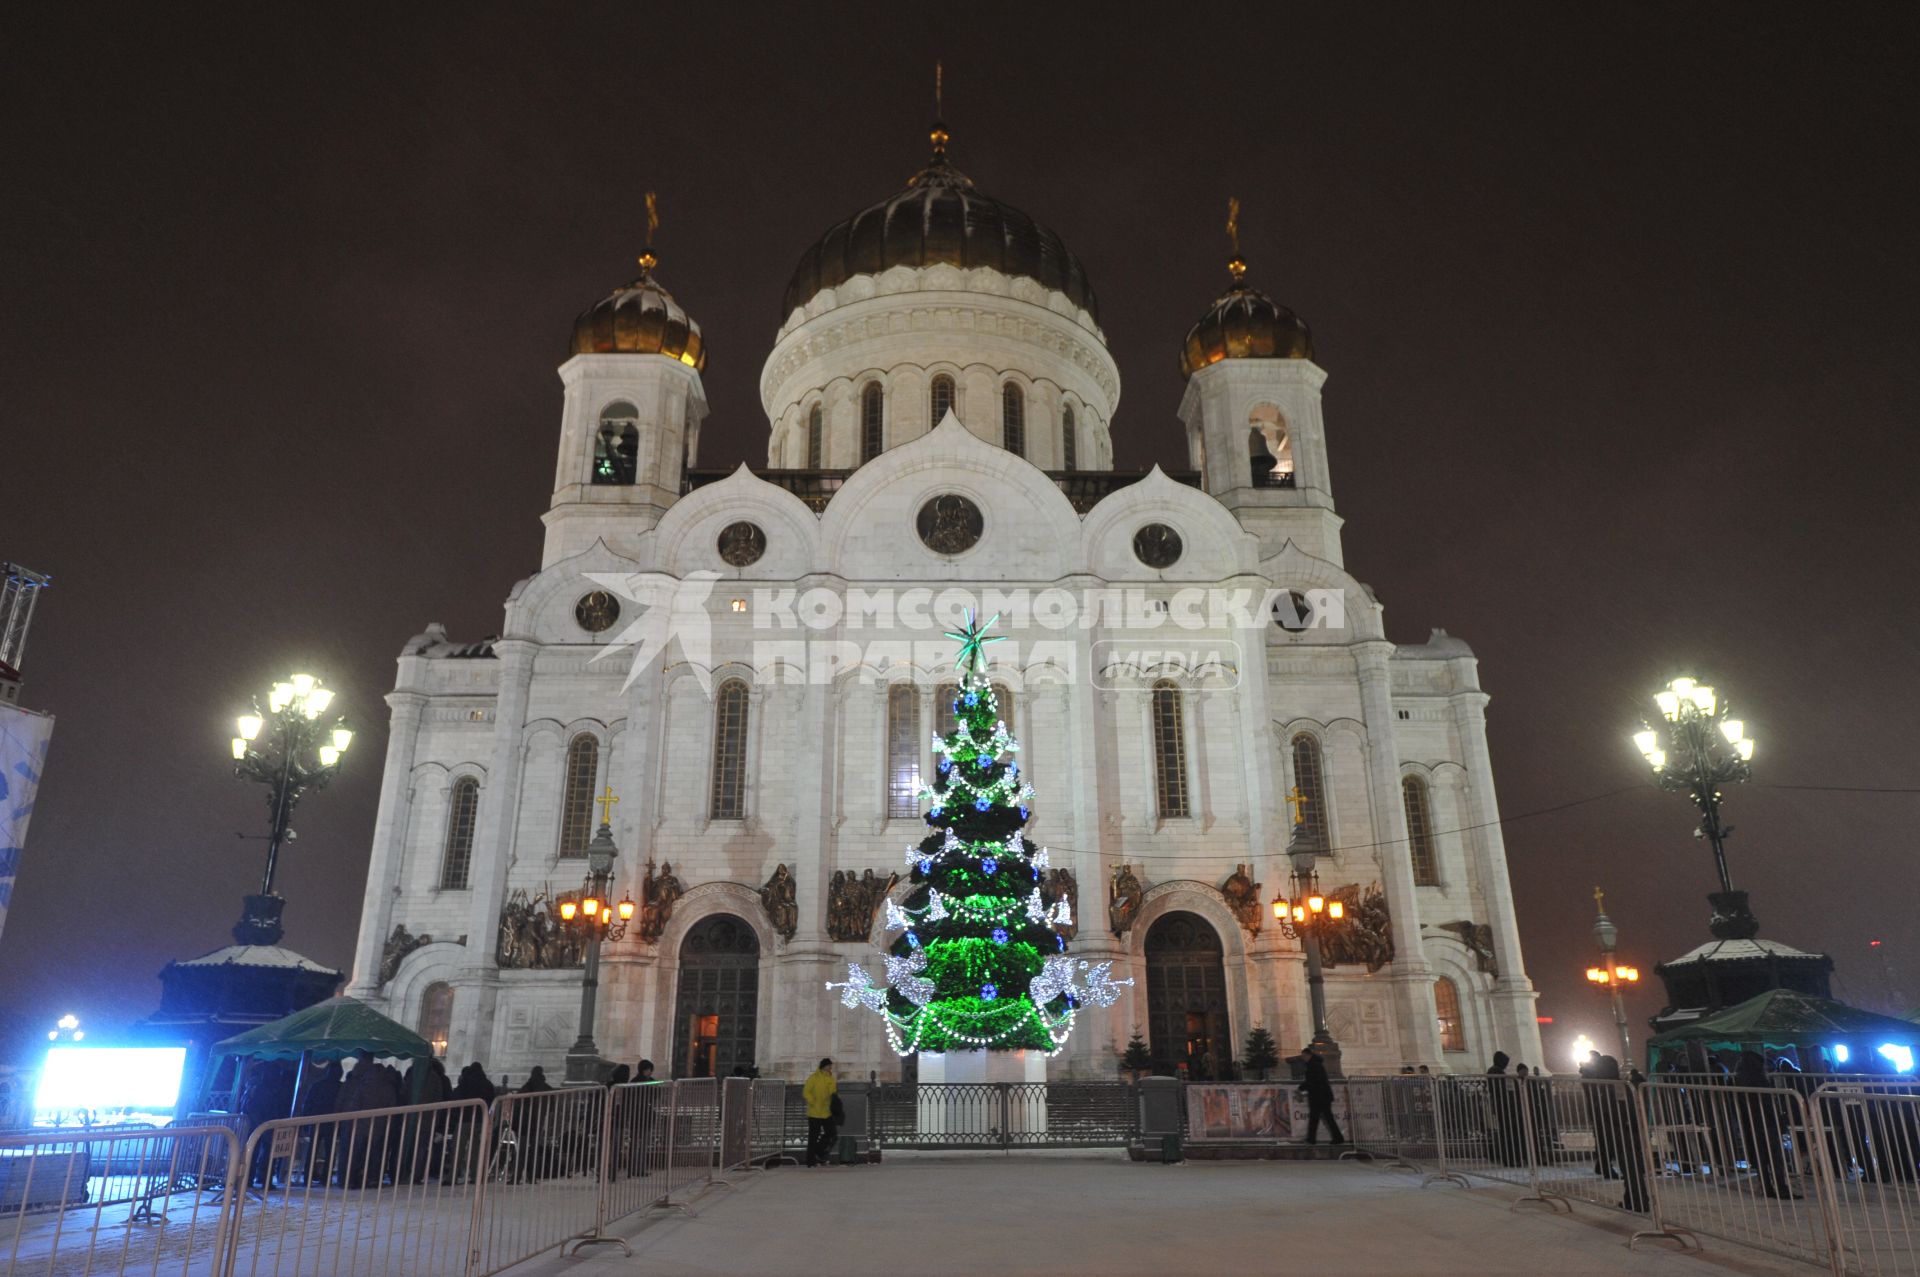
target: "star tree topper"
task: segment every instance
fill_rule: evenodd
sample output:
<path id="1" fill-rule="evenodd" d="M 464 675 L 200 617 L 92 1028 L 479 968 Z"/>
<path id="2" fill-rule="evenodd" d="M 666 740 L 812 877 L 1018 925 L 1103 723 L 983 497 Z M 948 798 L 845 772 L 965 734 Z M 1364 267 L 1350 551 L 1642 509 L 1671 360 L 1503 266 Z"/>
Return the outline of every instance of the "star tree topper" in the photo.
<path id="1" fill-rule="evenodd" d="M 988 636 L 986 632 L 999 620 L 997 613 L 983 624 L 978 624 L 970 608 L 965 614 L 966 622 L 959 631 L 944 632 L 946 637 L 956 640 L 960 646 L 955 668 L 963 677 L 967 673 L 984 674 L 989 666 L 983 646 L 992 642 L 1005 641 L 1006 636 Z"/>

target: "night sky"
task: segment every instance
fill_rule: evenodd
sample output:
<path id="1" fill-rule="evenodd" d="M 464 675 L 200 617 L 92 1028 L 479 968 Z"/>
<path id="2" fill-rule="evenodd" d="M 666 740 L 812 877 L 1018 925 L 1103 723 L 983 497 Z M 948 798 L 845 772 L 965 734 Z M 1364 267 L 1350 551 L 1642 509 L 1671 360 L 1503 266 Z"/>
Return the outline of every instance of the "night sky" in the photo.
<path id="1" fill-rule="evenodd" d="M 648 188 L 661 193 L 660 276 L 703 325 L 710 349 L 702 465 L 765 460 L 757 382 L 794 261 L 826 226 L 897 189 L 924 158 L 934 59 L 944 57 L 954 161 L 986 190 L 1057 230 L 1087 266 L 1125 384 L 1113 427 L 1119 466 L 1183 465 L 1177 346 L 1225 282 L 1224 203 L 1239 195 L 1251 278 L 1314 326 L 1348 566 L 1385 601 L 1389 637 L 1417 643 L 1439 624 L 1477 650 L 1527 959 L 1557 1068 L 1575 1030 L 1605 1040 L 1605 1003 L 1586 986 L 1593 885 L 1605 885 L 1626 960 L 1650 968 L 1705 939 L 1711 863 L 1684 799 L 1654 790 L 1628 737 L 1668 676 L 1695 670 L 1731 696 L 1759 742 L 1754 782 L 1730 793 L 1731 864 L 1770 937 L 1835 955 L 1840 996 L 1883 1011 L 1920 1005 L 1915 926 L 1916 520 L 1916 54 L 1920 9 L 1572 6 L 923 7 L 14 5 L 0 21 L 0 556 L 54 574 L 26 652 L 24 703 L 60 718 L 0 954 L 0 1006 L 37 1023 L 70 1009 L 104 1028 L 151 1012 L 163 963 L 222 945 L 260 871 L 265 790 L 232 780 L 226 739 L 249 694 L 301 667 L 332 684 L 361 732 L 338 784 L 304 804 L 283 873 L 291 946 L 344 968 L 357 927 L 396 653 L 431 620 L 468 639 L 497 632 L 508 588 L 537 568 L 572 316 L 634 274 Z M 1661 1000 L 1645 987 L 1632 1005 L 1637 1030 Z"/>

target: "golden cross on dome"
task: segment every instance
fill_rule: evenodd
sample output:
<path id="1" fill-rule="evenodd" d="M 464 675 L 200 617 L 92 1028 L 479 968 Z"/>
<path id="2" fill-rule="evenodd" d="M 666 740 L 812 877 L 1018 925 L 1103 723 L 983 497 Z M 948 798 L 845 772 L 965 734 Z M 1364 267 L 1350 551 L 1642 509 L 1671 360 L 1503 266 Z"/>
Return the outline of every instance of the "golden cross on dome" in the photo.
<path id="1" fill-rule="evenodd" d="M 1233 254 L 1227 266 L 1236 286 L 1240 283 L 1248 268 L 1240 255 L 1239 226 L 1240 203 L 1237 197 L 1230 197 L 1228 203 L 1227 231 L 1231 242 Z"/>
<path id="2" fill-rule="evenodd" d="M 1593 893 L 1596 904 L 1596 913 L 1604 914 L 1604 893 L 1600 887 L 1596 886 Z"/>
<path id="3" fill-rule="evenodd" d="M 1293 814 L 1293 822 L 1296 826 L 1304 824 L 1304 815 L 1306 807 L 1310 804 L 1310 799 L 1296 785 L 1284 797 Z"/>
<path id="4" fill-rule="evenodd" d="M 935 101 L 936 105 L 935 120 L 930 136 L 933 152 L 933 163 L 938 164 L 944 163 L 949 136 L 944 126 L 943 83 L 943 63 L 936 60 L 936 71 Z"/>
<path id="5" fill-rule="evenodd" d="M 656 192 L 647 191 L 644 198 L 647 226 L 645 250 L 638 259 L 644 278 L 657 264 L 658 258 L 652 249 L 653 237 L 660 224 Z"/>
<path id="6" fill-rule="evenodd" d="M 621 801 L 613 792 L 609 784 L 602 795 L 594 800 L 601 808 L 601 825 L 610 825 L 611 807 Z"/>

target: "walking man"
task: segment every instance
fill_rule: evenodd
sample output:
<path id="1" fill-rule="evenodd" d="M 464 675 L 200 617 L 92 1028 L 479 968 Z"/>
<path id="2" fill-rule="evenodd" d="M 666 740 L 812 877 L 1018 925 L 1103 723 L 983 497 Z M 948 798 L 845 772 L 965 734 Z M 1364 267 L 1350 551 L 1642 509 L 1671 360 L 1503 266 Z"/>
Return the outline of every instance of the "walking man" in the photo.
<path id="1" fill-rule="evenodd" d="M 1340 1145 L 1346 1142 L 1333 1111 L 1334 1093 L 1326 1066 L 1315 1043 L 1309 1043 L 1305 1050 L 1304 1076 L 1298 1091 L 1307 1097 L 1309 1113 L 1305 1143 L 1311 1145 L 1316 1143 L 1320 1124 L 1324 1119 L 1329 1131 L 1331 1144 Z"/>
<path id="2" fill-rule="evenodd" d="M 832 1071 L 833 1061 L 823 1057 L 817 1070 L 809 1076 L 803 1086 L 808 1125 L 808 1144 L 805 1165 L 810 1167 L 830 1160 L 831 1148 L 834 1135 L 833 1108 L 837 1093 L 837 1084 Z"/>

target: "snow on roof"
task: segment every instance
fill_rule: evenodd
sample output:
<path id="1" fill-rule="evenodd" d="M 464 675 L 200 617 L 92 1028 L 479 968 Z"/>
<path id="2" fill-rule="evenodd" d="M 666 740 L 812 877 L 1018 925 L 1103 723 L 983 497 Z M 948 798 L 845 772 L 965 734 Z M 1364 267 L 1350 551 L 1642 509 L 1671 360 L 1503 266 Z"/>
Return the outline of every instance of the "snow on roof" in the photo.
<path id="1" fill-rule="evenodd" d="M 1660 965 L 1668 966 L 1691 961 L 1727 961 L 1774 957 L 1794 959 L 1820 959 L 1823 955 L 1809 953 L 1775 941 L 1756 939 L 1742 939 L 1722 940 L 1716 939 L 1700 946 L 1682 956 Z"/>
<path id="2" fill-rule="evenodd" d="M 343 974 L 295 952 L 280 946 L 230 945 L 195 958 L 175 963 L 179 967 L 243 966 L 247 967 L 293 969 L 337 976 Z"/>

